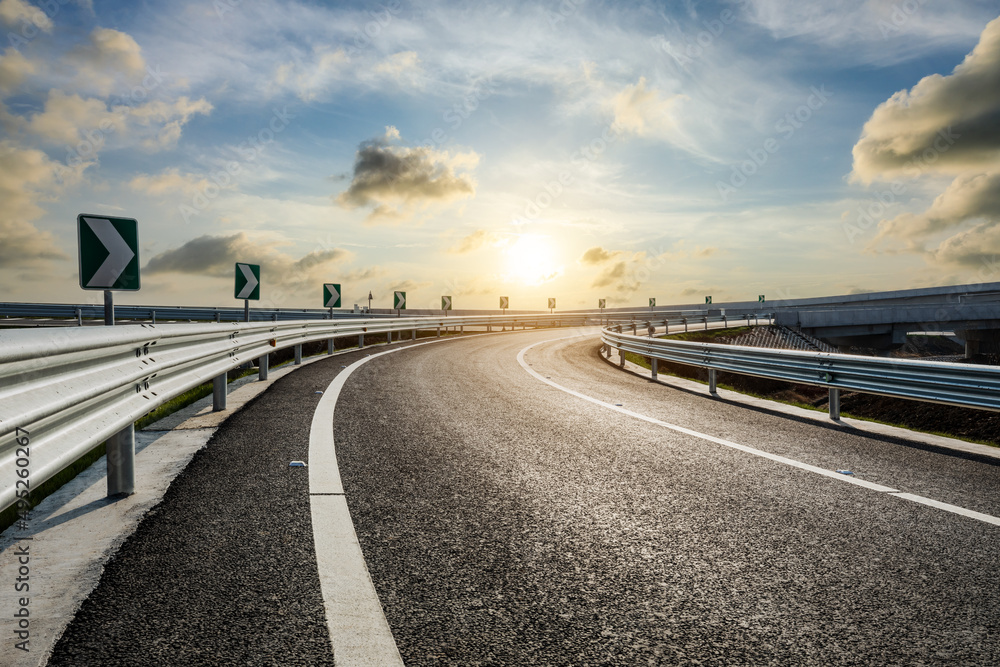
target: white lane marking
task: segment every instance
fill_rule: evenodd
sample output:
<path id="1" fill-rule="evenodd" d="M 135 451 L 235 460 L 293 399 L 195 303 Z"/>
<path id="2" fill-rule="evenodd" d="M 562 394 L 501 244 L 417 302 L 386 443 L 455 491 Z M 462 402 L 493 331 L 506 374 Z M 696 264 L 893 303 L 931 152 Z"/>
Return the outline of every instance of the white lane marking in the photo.
<path id="1" fill-rule="evenodd" d="M 981 513 L 961 507 L 938 501 L 914 494 L 900 492 L 889 494 L 900 498 L 964 516 L 995 525 L 1000 526 L 1000 518 L 994 516 Z"/>
<path id="2" fill-rule="evenodd" d="M 849 476 L 774 454 L 719 438 L 637 413 L 565 387 L 538 373 L 529 367 L 524 357 L 526 352 L 537 345 L 581 336 L 568 336 L 563 338 L 536 342 L 522 349 L 517 356 L 517 360 L 524 370 L 538 380 L 564 392 L 616 412 L 704 440 L 821 475 L 829 478 L 925 505 L 995 525 L 1000 525 L 1000 518 L 909 493 Z"/>
<path id="3" fill-rule="evenodd" d="M 329 633 L 337 665 L 357 665 L 374 667 L 404 665 L 366 565 L 350 514 L 339 473 L 333 433 L 333 420 L 336 403 L 349 376 L 363 364 L 383 355 L 426 345 L 453 341 L 461 338 L 444 338 L 390 349 L 374 353 L 347 366 L 333 379 L 316 406 L 310 429 L 309 460 L 309 477 L 313 536 L 319 577 Z M 508 334 L 499 332 L 491 334 L 476 334 L 491 336 Z"/>

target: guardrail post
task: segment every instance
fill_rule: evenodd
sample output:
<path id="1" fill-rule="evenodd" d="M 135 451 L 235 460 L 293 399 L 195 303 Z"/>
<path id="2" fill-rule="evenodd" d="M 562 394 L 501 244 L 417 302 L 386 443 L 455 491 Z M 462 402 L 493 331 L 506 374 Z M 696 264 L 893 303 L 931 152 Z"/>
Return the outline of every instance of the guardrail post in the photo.
<path id="1" fill-rule="evenodd" d="M 361 348 L 365 346 L 365 335 L 363 334 L 358 334 L 358 347 Z"/>
<path id="2" fill-rule="evenodd" d="M 829 387 L 829 415 L 831 420 L 840 421 L 840 389 L 836 387 Z"/>
<path id="3" fill-rule="evenodd" d="M 77 308 L 76 310 L 77 324 L 79 326 L 83 326 L 82 319 L 82 309 Z"/>
<path id="4" fill-rule="evenodd" d="M 632 334 L 633 336 L 636 334 L 636 330 L 637 328 L 635 322 L 633 322 L 632 325 Z"/>
<path id="5" fill-rule="evenodd" d="M 704 326 L 705 324 L 704 329 L 707 331 L 709 327 L 708 326 L 708 318 L 706 315 L 704 318 L 703 316 Z"/>
<path id="6" fill-rule="evenodd" d="M 391 331 L 387 331 L 387 344 L 391 344 L 392 340 L 392 333 Z"/>
<path id="7" fill-rule="evenodd" d="M 712 395 L 717 394 L 717 369 L 708 369 L 709 379 L 709 390 Z"/>
<path id="8" fill-rule="evenodd" d="M 223 411 L 227 409 L 227 374 L 223 373 L 213 379 L 213 412 Z"/>
<path id="9" fill-rule="evenodd" d="M 412 331 L 411 340 L 416 340 L 417 338 L 417 331 L 415 327 Z M 438 330 L 438 335 L 440 335 L 440 330 Z"/>
<path id="10" fill-rule="evenodd" d="M 651 379 L 656 382 L 658 375 L 658 359 L 652 357 L 651 362 Z"/>
<path id="11" fill-rule="evenodd" d="M 459 332 L 460 334 L 464 334 L 464 325 L 461 325 L 459 328 Z"/>
<path id="12" fill-rule="evenodd" d="M 294 346 L 294 365 L 301 365 L 302 361 L 302 344 L 298 344 Z"/>
<path id="13" fill-rule="evenodd" d="M 624 368 L 625 364 L 625 354 L 624 350 L 619 347 L 618 350 L 620 359 L 619 360 L 619 366 L 620 368 Z"/>
<path id="14" fill-rule="evenodd" d="M 155 310 L 151 310 L 151 323 L 155 325 L 156 323 L 156 312 Z"/>
<path id="15" fill-rule="evenodd" d="M 441 327 L 437 327 L 436 336 L 437 337 L 441 337 Z"/>
<path id="16" fill-rule="evenodd" d="M 332 339 L 328 339 L 328 355 L 333 355 L 335 351 L 335 339 L 331 338 Z"/>
<path id="17" fill-rule="evenodd" d="M 489 323 L 487 323 L 487 333 L 490 333 L 491 331 L 491 324 Z"/>
<path id="18" fill-rule="evenodd" d="M 682 319 L 684 327 L 684 332 L 688 332 L 688 321 L 686 317 Z"/>
<path id="19" fill-rule="evenodd" d="M 266 353 L 258 359 L 258 365 L 259 371 L 258 376 L 259 380 L 264 381 L 268 380 L 269 360 L 269 355 Z"/>
<path id="20" fill-rule="evenodd" d="M 134 424 L 130 424 L 117 433 L 108 438 L 106 445 L 107 479 L 108 496 L 130 495 L 134 493 L 135 479 L 135 468 L 134 464 L 135 452 Z"/>

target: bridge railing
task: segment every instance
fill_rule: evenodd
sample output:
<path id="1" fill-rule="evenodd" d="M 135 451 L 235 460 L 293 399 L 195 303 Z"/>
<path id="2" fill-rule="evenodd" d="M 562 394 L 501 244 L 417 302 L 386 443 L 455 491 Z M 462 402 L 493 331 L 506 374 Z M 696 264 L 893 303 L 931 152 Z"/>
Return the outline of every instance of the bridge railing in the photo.
<path id="1" fill-rule="evenodd" d="M 674 340 L 635 335 L 617 325 L 602 329 L 602 340 L 607 354 L 613 348 L 651 358 L 655 378 L 658 361 L 667 361 L 709 369 L 709 392 L 716 393 L 717 372 L 722 371 L 830 388 L 829 410 L 831 419 L 840 418 L 840 392 L 845 390 L 973 408 L 1000 411 L 1000 367 L 980 365 L 791 350 L 785 350 Z M 624 354 L 619 362 L 624 366 Z"/>
<path id="2" fill-rule="evenodd" d="M 217 407 L 225 405 L 226 372 L 258 359 L 261 379 L 267 378 L 267 353 L 294 346 L 299 360 L 303 343 L 327 340 L 332 354 L 334 338 L 356 337 L 361 347 L 367 334 L 415 338 L 419 329 L 439 332 L 443 329 L 572 326 L 588 324 L 587 315 L 542 315 L 393 318 L 250 323 L 149 324 L 109 327 L 52 327 L 0 331 L 0 508 L 6 508 L 104 441 L 108 441 L 109 494 L 131 493 L 134 488 L 134 421 L 181 393 L 214 379 Z"/>

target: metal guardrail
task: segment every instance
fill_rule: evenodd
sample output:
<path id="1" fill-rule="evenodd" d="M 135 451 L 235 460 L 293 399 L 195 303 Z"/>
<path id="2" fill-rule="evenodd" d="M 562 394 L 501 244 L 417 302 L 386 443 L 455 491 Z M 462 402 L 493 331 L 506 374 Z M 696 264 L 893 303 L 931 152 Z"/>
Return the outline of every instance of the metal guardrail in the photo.
<path id="1" fill-rule="evenodd" d="M 109 496 L 134 490 L 134 421 L 183 392 L 214 379 L 216 407 L 225 406 L 226 372 L 257 359 L 261 379 L 267 379 L 267 354 L 280 348 L 295 347 L 297 363 L 301 358 L 301 344 L 328 339 L 331 354 L 334 338 L 358 336 L 359 346 L 364 346 L 364 335 L 410 333 L 414 339 L 417 331 L 467 327 L 568 326 L 587 324 L 586 315 L 539 315 L 329 320 L 266 323 L 150 324 L 116 327 L 54 327 L 0 331 L 0 509 L 9 506 L 99 444 L 108 440 Z"/>
<path id="2" fill-rule="evenodd" d="M 662 339 L 623 333 L 620 326 L 603 328 L 602 339 L 607 355 L 612 348 L 645 356 L 653 360 L 653 376 L 657 373 L 656 361 L 668 361 L 709 369 L 709 391 L 716 393 L 716 372 L 723 371 L 830 388 L 829 412 L 832 419 L 840 418 L 840 391 L 847 390 L 973 408 L 1000 411 L 1000 367 L 942 362 L 850 355 L 846 354 L 773 349 Z M 624 366 L 624 354 L 619 362 Z"/>

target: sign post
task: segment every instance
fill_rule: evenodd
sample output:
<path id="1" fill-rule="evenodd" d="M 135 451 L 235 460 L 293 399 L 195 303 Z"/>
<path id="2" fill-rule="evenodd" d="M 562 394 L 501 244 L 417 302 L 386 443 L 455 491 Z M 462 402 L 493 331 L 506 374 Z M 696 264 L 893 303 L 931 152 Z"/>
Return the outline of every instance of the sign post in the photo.
<path id="1" fill-rule="evenodd" d="M 406 308 L 406 293 L 403 291 L 394 291 L 394 307 L 397 311 L 397 317 L 400 317 L 400 311 Z"/>
<path id="2" fill-rule="evenodd" d="M 250 309 L 249 304 L 250 300 L 259 300 L 260 296 L 260 265 L 255 265 L 236 262 L 235 267 L 235 283 L 234 298 L 240 299 L 244 299 L 244 321 L 250 322 Z"/>
<path id="3" fill-rule="evenodd" d="M 140 289 L 138 226 L 136 219 L 80 214 L 77 218 L 79 257 L 79 279 L 82 290 L 104 290 L 105 325 L 114 325 L 114 313 L 113 290 L 136 291 Z"/>
<path id="4" fill-rule="evenodd" d="M 601 313 L 601 322 L 603 325 L 603 311 L 606 306 L 606 299 L 602 298 L 598 300 L 600 313 Z"/>
<path id="5" fill-rule="evenodd" d="M 323 301 L 324 307 L 328 308 L 331 320 L 333 319 L 333 308 L 341 308 L 341 296 L 342 292 L 340 284 L 323 284 Z"/>

